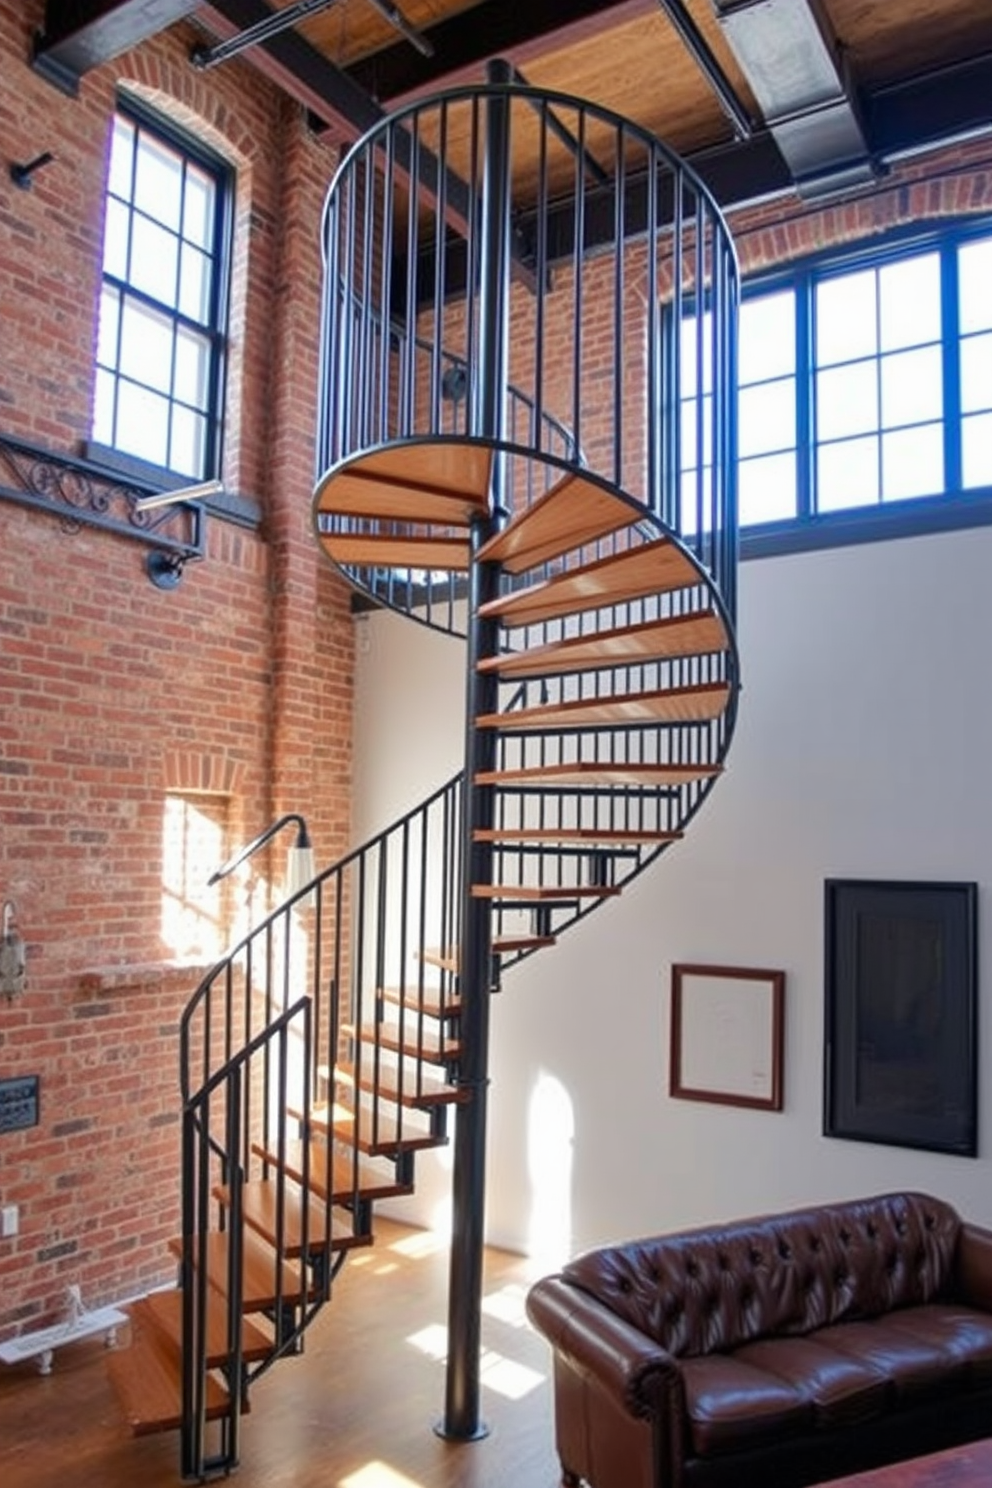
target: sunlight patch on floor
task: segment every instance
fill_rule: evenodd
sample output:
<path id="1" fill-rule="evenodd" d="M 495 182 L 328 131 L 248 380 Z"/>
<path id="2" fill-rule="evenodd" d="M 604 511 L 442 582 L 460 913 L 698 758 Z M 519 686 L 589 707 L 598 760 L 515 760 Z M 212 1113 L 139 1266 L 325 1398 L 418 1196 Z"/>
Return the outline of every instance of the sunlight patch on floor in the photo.
<path id="1" fill-rule="evenodd" d="M 497 1291 L 491 1293 L 484 1297 L 481 1304 L 482 1312 L 514 1327 L 524 1327 L 529 1325 L 525 1310 L 527 1289 L 519 1284 L 508 1283 Z"/>
<path id="2" fill-rule="evenodd" d="M 423 1488 L 422 1484 L 397 1471 L 381 1461 L 371 1461 L 357 1471 L 339 1480 L 339 1488 Z"/>
<path id="3" fill-rule="evenodd" d="M 447 1327 L 441 1324 L 433 1324 L 409 1336 L 405 1341 L 435 1361 L 443 1361 L 447 1355 Z"/>
<path id="4" fill-rule="evenodd" d="M 482 1385 L 511 1400 L 519 1400 L 544 1383 L 545 1375 L 491 1350 L 483 1350 L 480 1363 L 480 1381 Z"/>
<path id="5" fill-rule="evenodd" d="M 545 1375 L 494 1350 L 483 1348 L 480 1357 L 480 1384 L 511 1400 L 519 1400 L 545 1382 Z M 407 1337 L 406 1342 L 436 1363 L 442 1363 L 447 1359 L 447 1328 L 440 1324 L 433 1324 Z"/>
<path id="6" fill-rule="evenodd" d="M 416 1259 L 433 1254 L 447 1247 L 447 1237 L 432 1230 L 424 1230 L 414 1232 L 392 1243 L 389 1249 L 405 1257 Z"/>

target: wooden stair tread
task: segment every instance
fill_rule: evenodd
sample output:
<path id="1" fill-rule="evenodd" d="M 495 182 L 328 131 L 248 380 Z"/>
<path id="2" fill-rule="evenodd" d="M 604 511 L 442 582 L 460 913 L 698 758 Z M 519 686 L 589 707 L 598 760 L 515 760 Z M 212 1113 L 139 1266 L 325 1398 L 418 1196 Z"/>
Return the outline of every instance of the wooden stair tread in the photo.
<path id="1" fill-rule="evenodd" d="M 556 936 L 550 935 L 519 934 L 494 937 L 492 947 L 494 954 L 509 954 L 519 951 L 543 948 L 556 944 Z"/>
<path id="2" fill-rule="evenodd" d="M 244 1223 L 269 1243 L 275 1245 L 278 1234 L 277 1219 L 277 1181 L 273 1178 L 247 1180 L 242 1189 L 242 1212 Z M 302 1253 L 303 1232 L 303 1195 L 295 1185 L 287 1183 L 284 1187 L 283 1246 L 286 1255 L 294 1260 Z M 330 1246 L 331 1252 L 369 1245 L 373 1242 L 371 1234 L 356 1234 L 350 1218 L 343 1218 L 332 1211 Z M 325 1231 L 325 1203 L 311 1194 L 309 1202 L 307 1243 L 310 1253 L 324 1249 Z M 229 1201 L 228 1189 L 220 1184 L 214 1191 L 215 1198 L 226 1206 Z"/>
<path id="3" fill-rule="evenodd" d="M 279 1290 L 284 1303 L 296 1305 L 303 1299 L 304 1290 L 298 1266 L 283 1265 L 279 1269 L 275 1252 L 247 1226 L 243 1231 L 243 1305 L 246 1312 L 269 1310 L 276 1306 Z M 207 1271 L 209 1284 L 226 1295 L 228 1290 L 228 1232 L 210 1231 L 207 1235 Z M 182 1238 L 177 1236 L 169 1241 L 169 1249 L 179 1258 L 182 1254 Z"/>
<path id="4" fill-rule="evenodd" d="M 329 1148 L 322 1140 L 309 1143 L 309 1188 L 322 1199 L 331 1198 L 332 1203 L 341 1204 L 361 1200 L 368 1201 L 412 1193 L 412 1184 L 398 1182 L 394 1173 L 386 1173 L 376 1164 L 383 1160 L 376 1158 L 356 1161 L 351 1153 Z M 283 1167 L 286 1174 L 298 1183 L 303 1184 L 303 1144 L 297 1141 L 287 1143 Z M 273 1148 L 257 1142 L 252 1144 L 252 1151 L 274 1167 L 279 1167 L 279 1155 Z"/>
<path id="5" fill-rule="evenodd" d="M 668 538 L 660 538 L 607 556 L 526 587 L 509 592 L 481 606 L 480 614 L 487 618 L 499 618 L 507 627 L 533 624 L 595 608 L 604 607 L 701 583 L 699 571 L 684 552 Z"/>
<path id="6" fill-rule="evenodd" d="M 478 727 L 499 728 L 508 731 L 663 722 L 691 722 L 708 721 L 719 717 L 726 708 L 730 695 L 729 683 L 722 682 L 674 689 L 661 689 L 598 699 L 578 699 L 503 713 L 481 715 L 476 720 Z"/>
<path id="7" fill-rule="evenodd" d="M 107 1369 L 125 1417 L 135 1436 L 180 1428 L 182 1419 L 182 1391 L 181 1354 L 179 1348 L 154 1326 L 137 1333 L 130 1347 L 109 1352 L 106 1357 Z M 208 1374 L 206 1378 L 205 1402 L 207 1419 L 215 1419 L 225 1414 L 229 1407 L 229 1396 L 226 1389 L 215 1376 Z"/>
<path id="8" fill-rule="evenodd" d="M 461 1014 L 461 1002 L 459 996 L 449 988 L 442 993 L 442 988 L 425 986 L 424 988 L 402 988 L 389 987 L 380 989 L 378 995 L 391 1004 L 404 1007 L 415 1016 L 422 1015 L 440 1019 L 454 1018 Z"/>
<path id="9" fill-rule="evenodd" d="M 446 1144 L 446 1138 L 414 1126 L 411 1118 L 401 1121 L 384 1111 L 380 1105 L 374 1108 L 360 1104 L 356 1108 L 337 1101 L 329 1111 L 327 1103 L 317 1103 L 311 1108 L 310 1123 L 312 1128 L 325 1134 L 332 1133 L 335 1138 L 357 1146 L 359 1150 L 373 1156 L 390 1156 L 400 1152 L 425 1150 Z"/>
<path id="10" fill-rule="evenodd" d="M 484 545 L 478 555 L 481 560 L 500 562 L 510 573 L 520 573 L 632 524 L 639 516 L 622 498 L 577 472 L 568 472 L 550 489 Z"/>
<path id="11" fill-rule="evenodd" d="M 606 898 L 619 894 L 619 887 L 610 885 L 599 886 L 587 885 L 559 886 L 519 885 L 475 885 L 470 888 L 472 897 L 481 898 L 544 902 L 566 901 L 584 898 Z"/>
<path id="12" fill-rule="evenodd" d="M 704 610 L 691 613 L 569 638 L 544 645 L 485 658 L 478 663 L 478 671 L 485 673 L 495 672 L 504 678 L 537 677 L 551 674 L 718 652 L 727 647 L 727 635 L 722 621 L 713 610 Z"/>
<path id="13" fill-rule="evenodd" d="M 423 524 L 432 522 L 467 527 L 473 515 L 487 511 L 492 451 L 483 445 L 444 442 L 403 445 L 360 458 L 326 478 L 317 489 L 316 508 L 320 512 Z"/>
<path id="14" fill-rule="evenodd" d="M 392 567 L 447 571 L 467 571 L 469 564 L 469 544 L 467 538 L 366 534 L 324 533 L 318 535 L 322 547 L 334 561 L 342 565 Z"/>
<path id="15" fill-rule="evenodd" d="M 660 765 L 607 763 L 589 761 L 556 764 L 477 773 L 474 783 L 497 785 L 548 782 L 555 785 L 569 784 L 584 785 L 619 785 L 678 786 L 689 782 L 711 778 L 721 773 L 723 767 L 715 765 L 664 764 Z"/>
<path id="16" fill-rule="evenodd" d="M 177 1290 L 154 1292 L 128 1307 L 129 1314 L 140 1329 L 158 1328 L 180 1349 L 182 1334 L 182 1293 Z M 219 1292 L 209 1287 L 207 1295 L 206 1324 L 207 1368 L 220 1368 L 229 1358 L 227 1331 L 226 1300 Z M 273 1346 L 271 1337 L 248 1316 L 242 1316 L 241 1344 L 243 1362 L 258 1362 L 267 1358 Z"/>
<path id="17" fill-rule="evenodd" d="M 684 834 L 680 831 L 622 829 L 615 831 L 599 828 L 528 827 L 514 828 L 474 829 L 473 840 L 504 844 L 511 848 L 516 843 L 590 843 L 593 847 L 615 845 L 622 846 L 642 844 L 647 845 L 681 840 Z"/>
<path id="18" fill-rule="evenodd" d="M 459 964 L 456 950 L 425 949 L 419 953 L 419 958 L 427 964 L 452 973 L 457 974 L 459 970 Z"/>
<path id="19" fill-rule="evenodd" d="M 538 948 L 555 944 L 557 939 L 553 936 L 538 935 L 506 935 L 493 937 L 491 949 L 494 955 L 508 954 L 524 949 Z M 459 971 L 459 962 L 457 950 L 452 950 L 446 953 L 435 951 L 422 953 L 423 959 L 456 975 Z"/>
<path id="20" fill-rule="evenodd" d="M 415 1019 L 411 1018 L 405 1023 L 402 1034 L 398 1023 L 384 1021 L 365 1025 L 358 1029 L 347 1023 L 341 1025 L 341 1035 L 359 1040 L 365 1049 L 365 1059 L 372 1060 L 375 1046 L 434 1064 L 445 1064 L 461 1055 L 461 1045 L 456 1036 L 442 1031 L 441 1036 L 432 1028 L 417 1029 Z"/>
<path id="21" fill-rule="evenodd" d="M 358 1088 L 365 1092 L 374 1093 L 397 1104 L 416 1109 L 429 1109 L 433 1106 L 461 1103 L 469 1098 L 469 1089 L 452 1085 L 433 1069 L 421 1066 L 416 1076 L 406 1069 L 401 1085 L 398 1070 L 381 1065 L 377 1072 L 370 1067 L 368 1062 L 364 1062 L 357 1082 Z M 355 1067 L 345 1061 L 334 1066 L 334 1079 L 354 1089 L 356 1083 Z M 325 1066 L 323 1072 L 325 1078 L 330 1078 Z"/>

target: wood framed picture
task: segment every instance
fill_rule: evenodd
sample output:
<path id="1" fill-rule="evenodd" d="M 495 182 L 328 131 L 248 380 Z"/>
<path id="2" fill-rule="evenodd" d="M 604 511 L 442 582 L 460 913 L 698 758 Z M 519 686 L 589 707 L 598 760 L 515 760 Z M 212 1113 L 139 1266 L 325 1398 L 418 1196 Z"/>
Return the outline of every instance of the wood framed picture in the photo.
<path id="1" fill-rule="evenodd" d="M 774 1111 L 783 1109 L 784 972 L 774 970 L 682 964 L 672 966 L 670 1025 L 671 1031 L 669 1093 L 672 1097 Z"/>
<path id="2" fill-rule="evenodd" d="M 827 880 L 825 887 L 825 1028 L 824 1133 L 830 1136 L 971 1156 L 977 1153 L 977 988 L 976 961 L 977 887 L 975 883 Z"/>

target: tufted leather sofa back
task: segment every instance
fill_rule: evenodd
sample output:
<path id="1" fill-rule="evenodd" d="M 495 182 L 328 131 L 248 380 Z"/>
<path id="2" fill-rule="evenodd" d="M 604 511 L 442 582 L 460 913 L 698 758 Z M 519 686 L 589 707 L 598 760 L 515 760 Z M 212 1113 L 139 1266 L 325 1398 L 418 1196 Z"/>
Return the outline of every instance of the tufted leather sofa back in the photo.
<path id="1" fill-rule="evenodd" d="M 926 1303 L 950 1294 L 960 1219 L 950 1205 L 925 1195 L 906 1193 L 826 1206 L 607 1247 L 582 1255 L 564 1267 L 563 1278 L 585 1290 L 676 1357 L 728 1351 L 769 1335 L 800 1335 L 833 1323 L 877 1316 L 897 1308 Z"/>

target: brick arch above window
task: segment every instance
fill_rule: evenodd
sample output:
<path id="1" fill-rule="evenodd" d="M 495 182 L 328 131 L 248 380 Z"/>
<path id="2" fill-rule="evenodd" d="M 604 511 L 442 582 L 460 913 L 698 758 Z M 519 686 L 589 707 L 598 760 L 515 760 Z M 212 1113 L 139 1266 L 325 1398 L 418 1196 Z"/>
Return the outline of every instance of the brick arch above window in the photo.
<path id="1" fill-rule="evenodd" d="M 185 794 L 201 793 L 221 796 L 236 797 L 244 784 L 245 763 L 217 753 L 168 750 L 163 757 L 164 790 L 168 793 Z"/>

